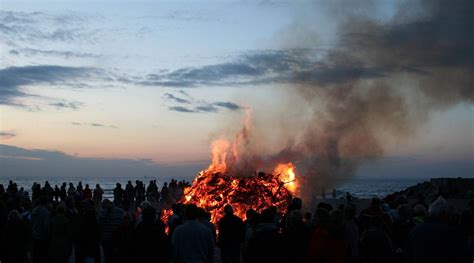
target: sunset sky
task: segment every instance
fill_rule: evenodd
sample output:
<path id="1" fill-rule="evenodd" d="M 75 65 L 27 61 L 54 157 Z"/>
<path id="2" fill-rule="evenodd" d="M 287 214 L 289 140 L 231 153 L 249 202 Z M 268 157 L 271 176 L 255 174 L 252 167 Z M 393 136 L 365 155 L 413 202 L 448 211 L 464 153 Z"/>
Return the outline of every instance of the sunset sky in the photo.
<path id="1" fill-rule="evenodd" d="M 32 172 L 42 175 L 55 175 L 54 166 L 61 173 L 70 170 L 116 175 L 130 173 L 174 175 L 191 172 L 208 163 L 212 139 L 237 131 L 242 124 L 244 106 L 253 108 L 255 125 L 265 127 L 260 130 L 270 133 L 275 122 L 284 123 L 288 116 L 278 114 L 284 109 L 291 109 L 295 100 L 288 98 L 288 90 L 296 88 L 292 79 L 279 76 L 289 73 L 275 65 L 302 50 L 311 50 L 315 61 L 323 61 L 329 50 L 341 42 L 340 25 L 345 11 L 337 12 L 324 1 L 191 1 L 43 1 L 1 0 L 0 6 L 0 176 L 22 176 Z M 410 135 L 398 138 L 384 145 L 384 155 L 369 168 L 367 173 L 396 175 L 395 169 L 411 177 L 426 169 L 424 176 L 474 176 L 474 110 L 471 91 L 466 99 L 432 110 Z M 372 1 L 367 10 L 351 6 L 355 1 L 334 1 L 343 9 L 362 13 L 379 24 L 392 23 L 398 15 L 399 6 L 410 1 Z M 411 18 L 424 17 L 424 6 L 414 3 Z M 401 72 L 388 71 L 374 77 L 364 74 L 362 78 L 388 78 Z M 472 62 L 455 64 L 457 68 L 472 71 Z M 317 75 L 321 82 L 328 81 L 323 73 Z M 292 126 L 290 117 L 288 129 L 300 129 Z M 472 59 L 472 51 L 465 56 Z"/>

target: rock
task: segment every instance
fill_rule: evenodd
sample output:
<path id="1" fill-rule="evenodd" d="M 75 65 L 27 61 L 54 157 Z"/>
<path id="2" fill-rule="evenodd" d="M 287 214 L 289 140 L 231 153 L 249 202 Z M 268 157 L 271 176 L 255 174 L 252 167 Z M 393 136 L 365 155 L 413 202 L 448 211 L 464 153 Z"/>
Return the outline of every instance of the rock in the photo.
<path id="1" fill-rule="evenodd" d="M 413 199 L 423 197 L 426 201 L 430 202 L 437 198 L 440 194 L 446 198 L 463 199 L 469 199 L 474 198 L 474 178 L 433 178 L 428 182 L 424 182 L 408 188 L 402 191 L 396 192 L 392 195 L 397 196 L 405 196 L 409 199 Z"/>

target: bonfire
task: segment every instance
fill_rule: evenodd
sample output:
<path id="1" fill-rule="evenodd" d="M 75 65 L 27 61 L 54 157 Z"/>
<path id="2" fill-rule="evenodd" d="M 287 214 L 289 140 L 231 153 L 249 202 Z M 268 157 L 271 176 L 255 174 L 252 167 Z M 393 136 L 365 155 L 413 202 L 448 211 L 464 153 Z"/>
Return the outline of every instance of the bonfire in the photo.
<path id="1" fill-rule="evenodd" d="M 293 163 L 280 163 L 276 165 L 272 173 L 258 172 L 254 172 L 251 174 L 234 174 L 241 155 L 239 150 L 244 144 L 250 128 L 249 111 L 247 111 L 244 128 L 240 131 L 232 143 L 222 139 L 214 141 L 211 146 L 212 161 L 209 167 L 205 170 L 200 172 L 193 181 L 191 186 L 185 189 L 183 197 L 179 202 L 186 204 L 194 204 L 202 208 L 211 213 L 211 223 L 217 223 L 223 215 L 224 206 L 228 204 L 233 206 L 235 215 L 245 219 L 246 210 L 251 209 L 260 212 L 264 209 L 273 206 L 277 209 L 279 213 L 285 213 L 289 202 L 296 193 L 297 187 L 297 183 L 295 173 L 296 169 Z M 171 209 L 164 209 L 162 218 L 165 222 L 172 213 Z"/>

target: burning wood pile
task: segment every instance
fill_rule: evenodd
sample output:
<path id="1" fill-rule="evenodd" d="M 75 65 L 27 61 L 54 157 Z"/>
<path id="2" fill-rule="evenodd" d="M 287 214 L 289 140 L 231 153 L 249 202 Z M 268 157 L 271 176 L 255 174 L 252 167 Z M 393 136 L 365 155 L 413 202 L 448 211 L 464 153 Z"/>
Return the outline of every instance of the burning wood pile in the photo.
<path id="1" fill-rule="evenodd" d="M 277 164 L 271 174 L 261 172 L 248 176 L 242 176 L 241 173 L 236 172 L 242 159 L 242 149 L 246 144 L 246 140 L 249 133 L 250 124 L 249 113 L 246 117 L 245 126 L 232 142 L 225 140 L 217 140 L 213 142 L 211 151 L 212 155 L 212 161 L 209 167 L 205 170 L 199 173 L 193 181 L 192 185 L 184 190 L 184 196 L 179 202 L 186 204 L 195 204 L 200 207 L 211 213 L 211 222 L 216 223 L 223 215 L 224 206 L 228 204 L 232 205 L 234 209 L 234 213 L 241 218 L 245 218 L 245 214 L 248 209 L 253 209 L 259 212 L 264 209 L 273 206 L 281 213 L 286 212 L 288 204 L 294 194 L 296 194 L 297 186 L 295 175 L 295 166 L 291 162 Z M 162 218 L 165 222 L 172 213 L 170 209 L 164 209 Z"/>
<path id="2" fill-rule="evenodd" d="M 205 170 L 198 175 L 194 180 L 191 187 L 186 189 L 183 204 L 193 203 L 211 213 L 211 222 L 216 223 L 223 215 L 224 206 L 228 204 L 233 206 L 235 214 L 244 219 L 246 211 L 251 208 L 258 211 L 271 206 L 275 206 L 279 212 L 283 213 L 286 209 L 289 201 L 293 193 L 287 188 L 294 184 L 294 181 L 285 181 L 288 177 L 287 172 L 276 174 L 267 174 L 262 172 L 248 177 L 238 177 L 229 175 L 219 172 L 214 172 Z M 292 165 L 288 169 L 293 169 Z"/>

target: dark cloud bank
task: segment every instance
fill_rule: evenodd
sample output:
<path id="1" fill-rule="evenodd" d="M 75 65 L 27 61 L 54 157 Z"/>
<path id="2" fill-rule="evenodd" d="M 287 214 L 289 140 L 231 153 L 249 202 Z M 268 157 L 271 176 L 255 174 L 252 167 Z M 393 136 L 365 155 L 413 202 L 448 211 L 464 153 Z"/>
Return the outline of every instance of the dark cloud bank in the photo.
<path id="1" fill-rule="evenodd" d="M 204 167 L 206 163 L 196 163 L 184 165 L 158 165 L 147 159 L 116 159 L 94 158 L 83 158 L 69 155 L 59 151 L 49 150 L 27 149 L 8 145 L 0 144 L 0 158 L 1 176 L 9 178 L 37 176 L 40 181 L 45 177 L 53 177 L 57 176 L 64 177 L 126 177 L 130 178 L 146 176 L 158 176 L 189 179 Z"/>
<path id="2" fill-rule="evenodd" d="M 0 105 L 6 105 L 24 107 L 28 106 L 22 104 L 17 101 L 18 98 L 31 97 L 38 97 L 36 96 L 25 92 L 21 87 L 28 85 L 46 84 L 51 85 L 66 85 L 72 88 L 80 88 L 84 87 L 82 81 L 94 78 L 98 78 L 104 73 L 100 70 L 95 68 L 83 67 L 73 67 L 50 65 L 38 65 L 35 66 L 11 67 L 0 69 Z M 52 106 L 62 108 L 68 108 L 77 109 L 83 105 L 78 102 L 56 102 L 49 105 Z"/>

